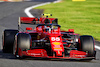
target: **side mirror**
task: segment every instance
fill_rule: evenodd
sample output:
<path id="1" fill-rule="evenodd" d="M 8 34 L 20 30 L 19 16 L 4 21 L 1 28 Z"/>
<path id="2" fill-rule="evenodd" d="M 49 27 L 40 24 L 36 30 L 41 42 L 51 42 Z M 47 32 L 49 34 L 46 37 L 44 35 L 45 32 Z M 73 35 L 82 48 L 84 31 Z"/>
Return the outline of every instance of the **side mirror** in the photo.
<path id="1" fill-rule="evenodd" d="M 30 31 L 34 29 L 31 27 L 26 27 L 26 31 L 29 30 Z"/>
<path id="2" fill-rule="evenodd" d="M 74 33 L 74 29 L 69 29 L 68 32 L 70 32 Z"/>

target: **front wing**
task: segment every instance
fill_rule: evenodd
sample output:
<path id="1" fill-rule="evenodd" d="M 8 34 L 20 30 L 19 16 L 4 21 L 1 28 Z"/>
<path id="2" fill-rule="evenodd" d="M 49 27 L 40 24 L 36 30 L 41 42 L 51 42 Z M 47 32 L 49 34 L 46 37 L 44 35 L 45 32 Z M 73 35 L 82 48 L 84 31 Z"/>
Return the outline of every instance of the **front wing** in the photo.
<path id="1" fill-rule="evenodd" d="M 34 49 L 32 50 L 22 51 L 21 50 L 19 55 L 24 56 L 28 56 L 38 58 L 44 58 L 57 59 L 71 59 L 80 60 L 84 60 L 95 59 L 95 57 L 88 57 L 86 53 L 82 51 L 80 51 L 74 50 L 70 51 L 70 55 L 68 56 L 62 55 L 64 56 L 60 57 L 55 56 L 55 54 L 52 55 L 54 56 L 49 56 L 47 55 L 47 51 L 44 49 Z"/>

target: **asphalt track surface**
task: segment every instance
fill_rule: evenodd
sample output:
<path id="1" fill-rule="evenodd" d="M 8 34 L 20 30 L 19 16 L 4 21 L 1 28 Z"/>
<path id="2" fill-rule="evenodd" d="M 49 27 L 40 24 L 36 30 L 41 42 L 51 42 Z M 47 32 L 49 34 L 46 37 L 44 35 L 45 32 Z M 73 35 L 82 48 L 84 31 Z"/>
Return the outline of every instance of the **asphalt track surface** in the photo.
<path id="1" fill-rule="evenodd" d="M 61 61 L 57 60 L 55 61 L 51 60 L 37 59 L 32 58 L 22 59 L 24 60 L 16 59 L 12 54 L 4 53 L 3 53 L 1 49 L 2 49 L 2 33 L 4 29 L 17 29 L 18 19 L 19 16 L 27 17 L 28 16 L 24 13 L 24 9 L 31 6 L 38 4 L 43 3 L 48 0 L 40 0 L 41 2 L 38 1 L 38 2 L 35 2 L 36 1 L 34 0 L 34 2 L 19 2 L 15 3 L 16 2 L 11 3 L 5 2 L 6 3 L 0 2 L 0 67 L 100 67 L 100 50 L 97 50 L 96 48 L 97 53 L 96 58 L 97 56 L 97 60 L 93 60 L 89 62 L 90 61 L 84 61 L 68 60 L 62 60 L 64 61 L 60 60 Z M 33 10 L 30 12 L 34 12 L 31 14 L 35 14 L 37 17 L 37 12 L 41 13 L 41 11 L 37 10 Z M 100 43 L 98 42 L 96 42 L 96 45 L 100 46 Z"/>

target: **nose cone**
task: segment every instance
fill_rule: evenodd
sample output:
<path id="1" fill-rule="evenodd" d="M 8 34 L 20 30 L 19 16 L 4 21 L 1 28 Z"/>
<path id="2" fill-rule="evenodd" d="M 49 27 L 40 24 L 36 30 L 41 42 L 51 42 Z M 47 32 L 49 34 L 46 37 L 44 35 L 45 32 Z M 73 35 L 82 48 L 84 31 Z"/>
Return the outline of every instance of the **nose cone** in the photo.
<path id="1" fill-rule="evenodd" d="M 56 37 L 52 36 L 54 37 L 50 37 L 50 41 L 53 52 L 57 53 L 54 55 L 56 56 L 62 56 L 63 51 L 64 53 L 64 48 L 61 37 L 55 36 Z"/>
<path id="2" fill-rule="evenodd" d="M 56 54 L 56 56 L 63 56 L 62 53 L 62 51 L 57 51 Z"/>

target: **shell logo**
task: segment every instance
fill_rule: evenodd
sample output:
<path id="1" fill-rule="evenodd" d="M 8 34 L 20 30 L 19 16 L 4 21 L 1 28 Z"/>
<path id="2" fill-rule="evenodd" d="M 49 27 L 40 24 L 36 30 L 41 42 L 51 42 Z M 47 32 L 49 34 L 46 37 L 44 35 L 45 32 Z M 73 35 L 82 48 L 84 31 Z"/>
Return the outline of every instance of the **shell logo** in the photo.
<path id="1" fill-rule="evenodd" d="M 60 45 L 62 43 L 58 42 L 53 42 L 54 45 Z"/>

